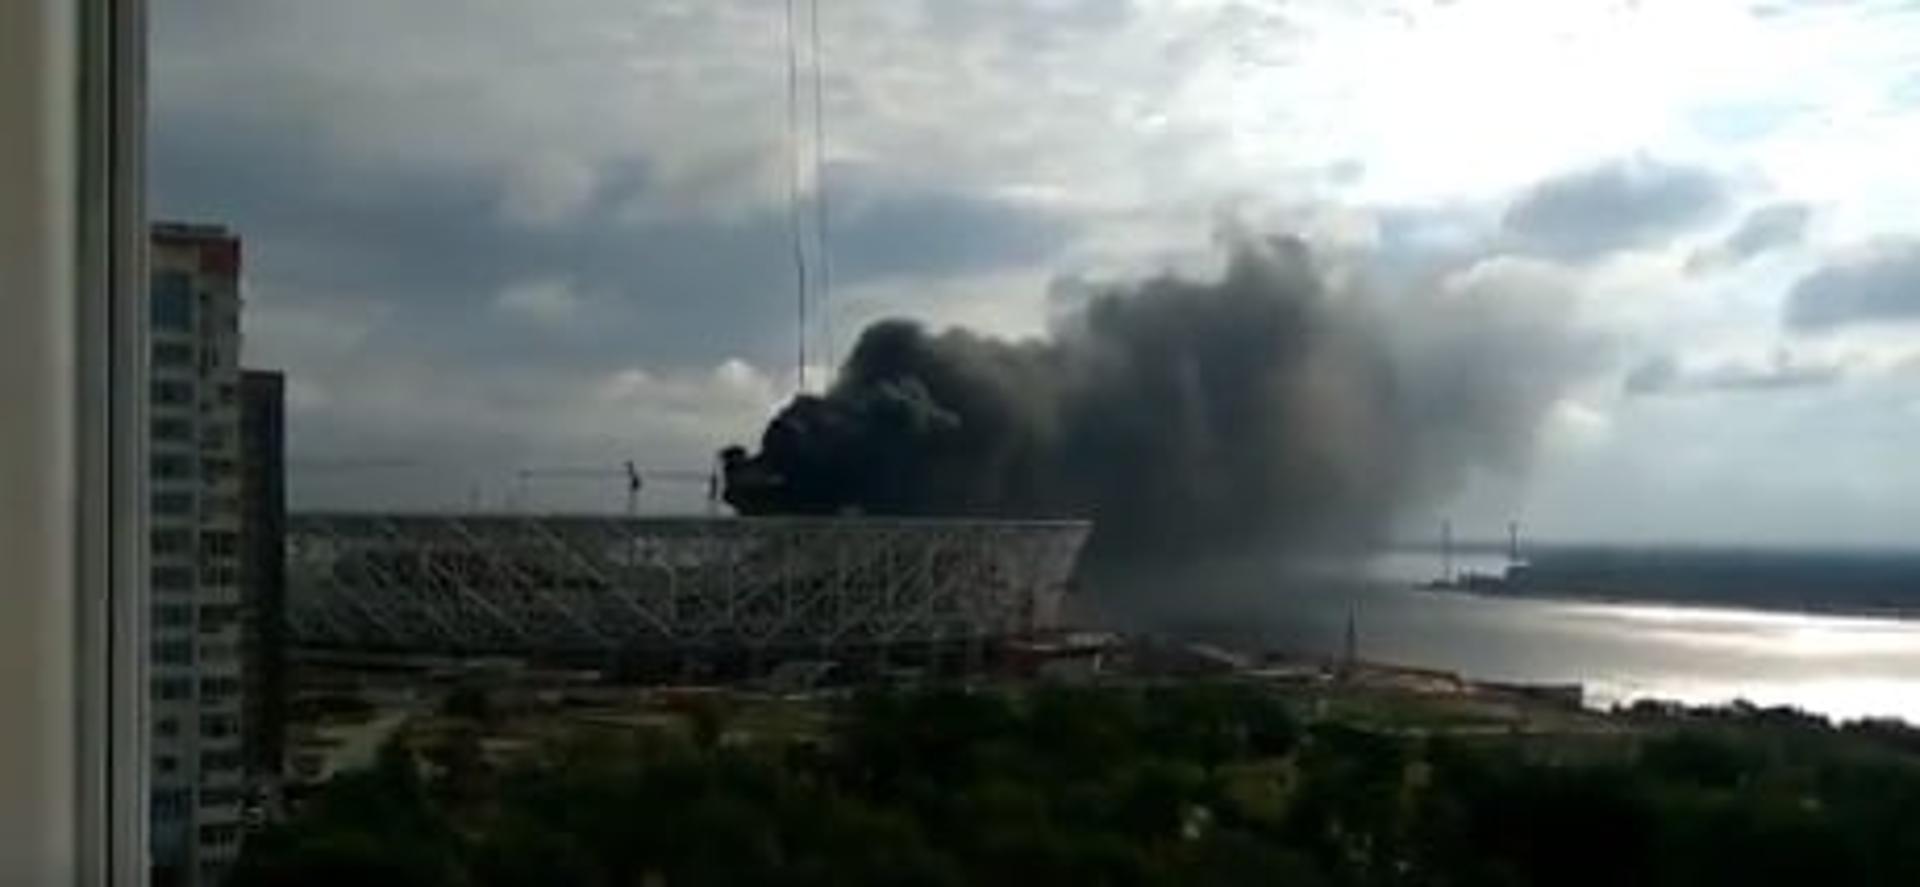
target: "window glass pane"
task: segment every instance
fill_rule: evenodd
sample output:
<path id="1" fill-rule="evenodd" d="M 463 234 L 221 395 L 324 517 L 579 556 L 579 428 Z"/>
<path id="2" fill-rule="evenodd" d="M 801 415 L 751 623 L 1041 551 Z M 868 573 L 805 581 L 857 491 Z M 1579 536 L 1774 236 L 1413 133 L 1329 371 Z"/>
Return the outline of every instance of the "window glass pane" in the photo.
<path id="1" fill-rule="evenodd" d="M 162 480 L 170 480 L 190 478 L 193 473 L 194 457 L 177 454 L 156 453 L 151 458 L 151 478 Z"/>
<path id="2" fill-rule="evenodd" d="M 192 789 L 170 788 L 159 788 L 152 791 L 151 800 L 154 816 L 164 818 L 176 818 L 186 815 L 189 810 L 193 793 Z"/>
<path id="3" fill-rule="evenodd" d="M 152 403 L 157 406 L 174 406 L 192 404 L 195 398 L 195 386 L 189 382 L 162 379 L 153 381 L 151 388 Z"/>
<path id="4" fill-rule="evenodd" d="M 194 609 L 191 605 L 181 604 L 164 604 L 153 607 L 154 626 L 164 628 L 192 626 L 194 619 Z"/>
<path id="5" fill-rule="evenodd" d="M 166 442 L 188 442 L 193 440 L 194 424 L 191 419 L 176 417 L 158 417 L 152 420 L 152 436 L 155 441 Z"/>
<path id="6" fill-rule="evenodd" d="M 194 345 L 177 342 L 158 342 L 153 345 L 153 362 L 156 367 L 173 368 L 188 368 L 194 366 Z"/>
<path id="7" fill-rule="evenodd" d="M 235 428 L 230 424 L 209 422 L 201 428 L 201 445 L 209 449 L 218 449 L 230 443 Z"/>
<path id="8" fill-rule="evenodd" d="M 210 530 L 201 534 L 202 553 L 203 557 L 227 557 L 236 553 L 238 544 L 238 535 L 230 531 Z"/>
<path id="9" fill-rule="evenodd" d="M 157 591 L 191 591 L 195 586 L 196 572 L 193 567 L 170 565 L 158 565 L 152 571 L 151 585 Z"/>
<path id="10" fill-rule="evenodd" d="M 152 647 L 152 660 L 157 663 L 171 665 L 190 665 L 194 662 L 195 642 L 189 639 L 159 639 L 154 641 Z"/>
<path id="11" fill-rule="evenodd" d="M 156 557 L 192 553 L 194 535 L 191 530 L 172 528 L 154 529 L 150 534 L 150 550 Z"/>
<path id="12" fill-rule="evenodd" d="M 163 491 L 152 494 L 152 510 L 155 515 L 174 516 L 192 514 L 196 498 L 193 493 L 184 491 Z"/>
<path id="13" fill-rule="evenodd" d="M 194 313 L 195 303 L 192 278 L 188 274 L 175 271 L 161 271 L 152 276 L 152 299 L 151 322 L 155 329 L 173 332 L 191 332 L 194 327 Z"/>

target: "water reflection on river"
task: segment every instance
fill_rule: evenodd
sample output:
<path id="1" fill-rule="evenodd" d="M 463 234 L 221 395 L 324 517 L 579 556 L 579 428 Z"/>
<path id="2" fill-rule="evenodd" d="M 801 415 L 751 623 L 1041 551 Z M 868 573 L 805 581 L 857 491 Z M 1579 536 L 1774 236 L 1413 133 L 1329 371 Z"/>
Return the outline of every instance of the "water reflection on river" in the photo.
<path id="1" fill-rule="evenodd" d="M 1743 698 L 1763 705 L 1786 704 L 1840 718 L 1892 715 L 1920 724 L 1920 621 L 1642 604 L 1493 597 L 1414 590 L 1397 565 L 1388 565 L 1380 579 L 1363 588 L 1293 598 L 1286 619 L 1275 620 L 1261 632 L 1275 646 L 1332 656 L 1339 650 L 1349 609 L 1355 614 L 1362 655 L 1371 659 L 1444 668 L 1487 679 L 1583 683 L 1598 704 L 1649 696 L 1703 704 Z"/>

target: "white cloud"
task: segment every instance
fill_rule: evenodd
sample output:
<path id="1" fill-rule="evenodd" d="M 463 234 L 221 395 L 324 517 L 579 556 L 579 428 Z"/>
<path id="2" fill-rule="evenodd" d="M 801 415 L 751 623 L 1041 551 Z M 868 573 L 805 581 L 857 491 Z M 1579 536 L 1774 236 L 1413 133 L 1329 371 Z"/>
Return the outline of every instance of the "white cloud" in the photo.
<path id="1" fill-rule="evenodd" d="M 322 410 L 333 402 L 333 395 L 323 387 L 313 381 L 302 377 L 287 377 L 285 395 L 286 405 L 289 410 L 296 413 L 308 413 Z"/>
<path id="2" fill-rule="evenodd" d="M 392 314 L 391 306 L 359 300 L 336 293 L 310 293 L 271 289 L 248 280 L 243 285 L 246 300 L 242 316 L 242 340 L 246 360 L 251 363 L 306 367 L 316 361 L 338 360 L 362 347 L 369 335 Z"/>
<path id="3" fill-rule="evenodd" d="M 757 368 L 738 358 L 729 358 L 706 372 L 660 373 L 637 367 L 620 370 L 605 377 L 595 389 L 593 402 L 620 408 L 699 417 L 738 414 L 742 412 L 765 414 L 779 400 L 774 380 Z"/>
<path id="4" fill-rule="evenodd" d="M 1557 400 L 1548 412 L 1542 433 L 1543 445 L 1546 449 L 1586 449 L 1604 445 L 1612 435 L 1613 425 L 1610 415 L 1593 405 L 1570 397 Z"/>
<path id="5" fill-rule="evenodd" d="M 597 181 L 594 169 L 579 158 L 557 153 L 551 153 L 516 165 L 510 172 L 501 207 L 502 216 L 512 223 L 535 228 L 551 228 L 576 218 L 590 206 L 594 198 Z"/>
<path id="6" fill-rule="evenodd" d="M 565 278 L 548 277 L 527 280 L 507 287 L 496 296 L 493 302 L 493 309 L 514 318 L 553 327 L 567 327 L 580 321 L 584 302 Z"/>
<path id="7" fill-rule="evenodd" d="M 727 358 L 714 371 L 714 379 L 721 389 L 737 395 L 744 395 L 759 403 L 769 403 L 773 400 L 770 380 L 756 368 L 739 358 Z"/>

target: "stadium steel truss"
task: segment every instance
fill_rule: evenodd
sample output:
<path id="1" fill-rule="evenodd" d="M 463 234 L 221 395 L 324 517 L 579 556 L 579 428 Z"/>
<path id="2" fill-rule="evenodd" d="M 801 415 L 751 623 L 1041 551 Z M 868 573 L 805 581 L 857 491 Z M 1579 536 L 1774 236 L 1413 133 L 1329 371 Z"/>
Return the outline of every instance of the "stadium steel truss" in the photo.
<path id="1" fill-rule="evenodd" d="M 1090 526 L 1084 522 L 829 518 L 725 519 L 582 516 L 309 513 L 290 516 L 287 531 L 287 614 L 293 642 L 307 647 L 451 654 L 583 654 L 710 649 L 816 651 L 986 640 L 1051 626 Z"/>

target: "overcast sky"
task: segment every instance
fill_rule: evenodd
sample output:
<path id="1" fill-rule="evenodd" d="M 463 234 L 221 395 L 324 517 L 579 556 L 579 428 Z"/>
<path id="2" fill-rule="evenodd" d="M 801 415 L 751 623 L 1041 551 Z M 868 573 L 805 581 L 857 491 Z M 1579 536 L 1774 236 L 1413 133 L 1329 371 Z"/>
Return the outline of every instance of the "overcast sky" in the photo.
<path id="1" fill-rule="evenodd" d="M 1490 536 L 1515 515 L 1538 537 L 1913 545 L 1920 518 L 1920 128 L 1920 10 L 1838 3 L 1224 2 L 1217 0 L 820 0 L 824 143 L 814 141 L 811 40 L 800 42 L 803 191 L 812 195 L 815 151 L 825 162 L 832 293 L 807 335 L 822 366 L 872 318 L 895 314 L 1015 336 L 1042 335 L 1084 282 L 1216 269 L 1222 228 L 1299 232 L 1369 288 L 1409 299 L 1473 290 L 1462 283 L 1515 275 L 1579 327 L 1595 354 L 1553 407 L 1524 469 L 1478 477 L 1453 502 L 1407 517 L 1413 528 L 1444 512 Z M 762 421 L 795 390 L 796 317 L 788 206 L 786 5 L 780 0 L 414 0 L 155 0 L 152 60 L 152 180 L 157 214 L 232 225 L 246 241 L 246 361 L 289 372 L 296 506 L 500 507 L 517 494 L 544 508 L 619 508 L 616 481 L 514 481 L 520 467 L 642 465 L 699 471 L 720 444 L 755 441 Z M 660 484 L 648 509 L 688 508 L 702 491 Z M 351 471 L 316 463 L 365 458 L 411 464 Z M 810 3 L 799 0 L 799 36 L 810 35 Z"/>

